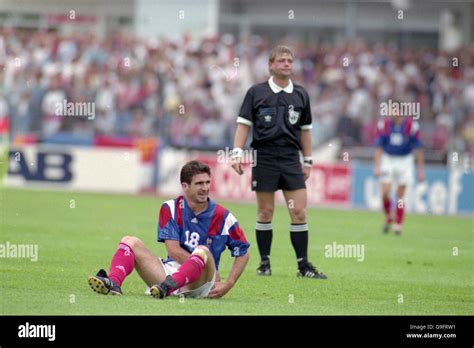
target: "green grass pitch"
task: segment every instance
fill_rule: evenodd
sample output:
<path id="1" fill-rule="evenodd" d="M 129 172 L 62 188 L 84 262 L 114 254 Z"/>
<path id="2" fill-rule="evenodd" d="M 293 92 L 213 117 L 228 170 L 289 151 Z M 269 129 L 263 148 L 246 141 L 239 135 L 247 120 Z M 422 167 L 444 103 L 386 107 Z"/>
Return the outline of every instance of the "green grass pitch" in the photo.
<path id="1" fill-rule="evenodd" d="M 0 306 L 2 315 L 241 315 L 474 315 L 473 266 L 473 217 L 451 217 L 407 215 L 403 236 L 381 234 L 382 214 L 373 212 L 323 209 L 308 209 L 308 220 L 310 231 L 309 259 L 330 278 L 326 280 L 301 279 L 296 277 L 296 262 L 289 235 L 289 218 L 285 207 L 277 207 L 273 223 L 274 233 L 272 252 L 272 277 L 259 277 L 254 273 L 259 261 L 254 229 L 256 208 L 254 204 L 239 204 L 221 203 L 237 217 L 251 244 L 249 264 L 239 282 L 224 298 L 217 300 L 168 298 L 164 300 L 156 300 L 144 294 L 146 287 L 135 271 L 123 283 L 124 297 L 98 295 L 90 290 L 86 278 L 101 268 L 108 270 L 110 260 L 122 236 L 127 235 L 139 236 L 157 255 L 165 256 L 164 245 L 156 242 L 156 226 L 159 209 L 163 200 L 157 197 L 114 195 L 3 189 L 0 193 L 0 243 L 38 244 L 38 259 L 35 263 L 28 259 L 0 258 Z M 364 260 L 360 263 L 354 258 L 326 258 L 324 246 L 334 242 L 341 244 L 363 244 L 365 248 Z M 224 278 L 231 267 L 232 259 L 227 251 L 221 259 L 221 272 Z"/>

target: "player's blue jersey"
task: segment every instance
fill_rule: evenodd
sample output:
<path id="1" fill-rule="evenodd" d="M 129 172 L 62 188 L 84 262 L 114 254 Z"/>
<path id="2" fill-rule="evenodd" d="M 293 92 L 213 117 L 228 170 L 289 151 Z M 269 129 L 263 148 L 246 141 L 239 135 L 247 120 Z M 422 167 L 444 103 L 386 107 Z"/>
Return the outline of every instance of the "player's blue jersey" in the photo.
<path id="1" fill-rule="evenodd" d="M 376 145 L 382 147 L 383 151 L 389 155 L 402 156 L 408 155 L 415 149 L 422 146 L 419 136 L 419 126 L 418 122 L 414 121 L 410 118 L 405 118 L 402 123 L 397 125 L 390 119 L 381 120 L 378 124 L 378 136 L 375 142 Z"/>
<path id="2" fill-rule="evenodd" d="M 192 253 L 196 246 L 201 245 L 207 246 L 213 255 L 217 270 L 219 265 L 220 257 L 226 247 L 230 250 L 231 256 L 236 257 L 246 254 L 249 244 L 235 217 L 226 209 L 209 199 L 207 210 L 197 215 L 191 210 L 183 196 L 180 196 L 175 199 L 167 201 L 162 205 L 160 212 L 158 226 L 158 241 L 173 240 L 179 241 L 181 247 L 191 253 Z"/>

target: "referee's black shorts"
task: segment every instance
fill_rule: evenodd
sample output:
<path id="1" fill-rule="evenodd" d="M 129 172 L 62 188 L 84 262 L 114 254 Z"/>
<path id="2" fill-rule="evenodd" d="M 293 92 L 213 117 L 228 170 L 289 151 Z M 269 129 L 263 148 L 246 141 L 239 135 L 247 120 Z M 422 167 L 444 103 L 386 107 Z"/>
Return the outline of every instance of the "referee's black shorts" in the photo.
<path id="1" fill-rule="evenodd" d="M 252 191 L 263 192 L 274 192 L 280 189 L 290 191 L 306 188 L 305 183 L 299 151 L 295 149 L 277 147 L 273 148 L 268 148 L 256 149 L 257 156 L 252 169 L 252 181 L 251 185 Z"/>

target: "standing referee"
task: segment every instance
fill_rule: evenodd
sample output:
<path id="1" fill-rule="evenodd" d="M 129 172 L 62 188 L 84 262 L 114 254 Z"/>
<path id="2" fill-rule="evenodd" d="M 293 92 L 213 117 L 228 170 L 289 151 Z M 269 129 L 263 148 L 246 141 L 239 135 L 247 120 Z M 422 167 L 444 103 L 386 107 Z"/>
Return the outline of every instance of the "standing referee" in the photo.
<path id="1" fill-rule="evenodd" d="M 241 161 L 244 146 L 251 126 L 253 126 L 253 135 L 252 148 L 257 151 L 258 160 L 252 170 L 252 190 L 256 192 L 258 211 L 258 217 L 256 225 L 256 236 L 261 262 L 256 274 L 266 276 L 271 276 L 270 253 L 272 238 L 272 218 L 274 210 L 275 191 L 282 189 L 286 201 L 291 219 L 290 234 L 292 244 L 296 254 L 298 266 L 298 276 L 319 279 L 326 279 L 325 275 L 319 272 L 308 260 L 307 254 L 308 244 L 308 228 L 306 217 L 307 194 L 305 183 L 310 174 L 312 163 L 312 148 L 311 135 L 312 121 L 309 98 L 305 89 L 301 86 L 292 84 L 291 78 L 294 55 L 287 46 L 277 46 L 271 51 L 269 59 L 269 69 L 271 76 L 269 80 L 252 86 L 247 92 L 237 119 L 238 124 L 234 139 L 234 148 L 232 152 L 232 167 L 239 174 L 243 173 Z M 301 166 L 299 150 L 303 153 L 304 162 Z"/>

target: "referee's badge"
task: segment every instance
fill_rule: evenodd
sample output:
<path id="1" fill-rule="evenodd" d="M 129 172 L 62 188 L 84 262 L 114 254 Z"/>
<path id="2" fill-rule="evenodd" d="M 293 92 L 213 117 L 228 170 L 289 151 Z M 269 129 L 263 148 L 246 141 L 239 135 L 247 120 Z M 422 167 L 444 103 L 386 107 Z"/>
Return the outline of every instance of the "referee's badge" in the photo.
<path id="1" fill-rule="evenodd" d="M 295 125 L 298 122 L 300 114 L 299 112 L 294 111 L 294 107 L 293 105 L 289 105 L 289 121 L 291 125 Z"/>

